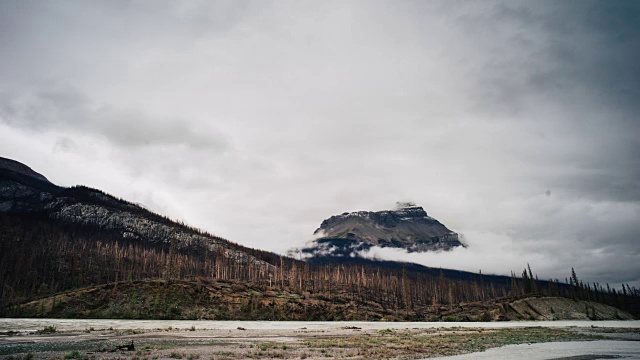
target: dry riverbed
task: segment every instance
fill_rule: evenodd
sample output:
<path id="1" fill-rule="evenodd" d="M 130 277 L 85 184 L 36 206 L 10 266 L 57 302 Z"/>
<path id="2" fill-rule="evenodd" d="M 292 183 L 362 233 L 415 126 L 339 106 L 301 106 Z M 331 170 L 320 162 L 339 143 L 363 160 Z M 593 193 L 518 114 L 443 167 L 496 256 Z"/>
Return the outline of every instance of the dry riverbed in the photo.
<path id="1" fill-rule="evenodd" d="M 272 329 L 244 327 L 218 329 L 176 328 L 171 327 L 151 329 L 99 329 L 91 327 L 81 330 L 60 330 L 54 327 L 44 328 L 37 332 L 7 331 L 0 333 L 0 358 L 17 360 L 48 359 L 127 359 L 135 360 L 150 359 L 242 359 L 249 358 L 320 359 L 329 358 L 370 359 L 388 358 L 413 359 L 471 353 L 505 345 L 565 341 L 594 340 L 616 340 L 633 341 L 640 345 L 640 328 L 608 328 L 595 325 L 580 327 L 510 327 L 506 328 L 484 327 L 410 327 L 400 328 L 396 326 L 368 328 L 359 324 L 339 323 L 334 326 L 316 328 L 312 326 L 284 329 Z M 638 326 L 637 322 L 630 322 L 630 326 Z M 126 348 L 133 343 L 134 349 Z"/>

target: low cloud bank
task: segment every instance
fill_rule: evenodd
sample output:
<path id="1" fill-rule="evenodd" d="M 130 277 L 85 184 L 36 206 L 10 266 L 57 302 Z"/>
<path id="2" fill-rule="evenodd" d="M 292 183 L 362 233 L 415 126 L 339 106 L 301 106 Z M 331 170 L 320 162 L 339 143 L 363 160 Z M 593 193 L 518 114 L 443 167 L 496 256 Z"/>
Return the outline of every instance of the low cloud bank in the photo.
<path id="1" fill-rule="evenodd" d="M 562 282 L 570 275 L 571 267 L 575 268 L 579 276 L 586 281 L 605 283 L 614 278 L 612 272 L 600 272 L 600 262 L 607 263 L 615 260 L 603 253 L 594 257 L 587 261 L 582 258 L 575 258 L 574 262 L 569 261 L 563 256 L 553 256 L 545 251 L 535 252 L 528 252 L 520 246 L 520 243 L 507 234 L 501 234 L 486 232 L 466 232 L 464 238 L 467 248 L 459 247 L 450 251 L 428 252 L 424 253 L 408 252 L 404 249 L 375 247 L 359 252 L 359 256 L 371 259 L 387 260 L 416 263 L 431 267 L 437 267 L 475 272 L 481 272 L 485 274 L 510 275 L 511 270 L 518 274 L 529 264 L 540 279 L 558 279 Z M 634 287 L 639 285 L 637 280 L 625 281 Z M 631 267 L 626 269 L 633 275 L 635 270 Z M 628 259 L 620 259 L 623 265 Z M 618 287 L 621 283 L 610 283 Z"/>

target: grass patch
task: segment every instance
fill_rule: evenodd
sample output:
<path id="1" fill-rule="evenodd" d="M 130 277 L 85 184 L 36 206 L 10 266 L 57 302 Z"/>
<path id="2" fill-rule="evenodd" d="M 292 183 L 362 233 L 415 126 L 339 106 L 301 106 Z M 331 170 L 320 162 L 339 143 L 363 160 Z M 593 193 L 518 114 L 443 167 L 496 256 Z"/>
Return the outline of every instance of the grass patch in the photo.
<path id="1" fill-rule="evenodd" d="M 381 330 L 376 334 L 364 337 L 342 337 L 327 339 L 314 339 L 306 341 L 305 345 L 311 350 L 319 350 L 321 355 L 326 356 L 339 349 L 345 350 L 349 349 L 357 353 L 359 357 L 370 358 L 391 358 L 407 356 L 418 354 L 425 357 L 438 356 L 446 356 L 481 351 L 491 348 L 511 344 L 603 339 L 599 335 L 579 333 L 567 330 L 535 327 L 537 328 L 521 328 L 501 329 L 489 331 L 478 331 L 478 329 L 458 329 L 452 332 L 436 333 L 432 331 L 414 332 L 397 332 L 389 329 Z"/>
<path id="2" fill-rule="evenodd" d="M 88 359 L 88 355 L 80 353 L 80 352 L 76 350 L 69 353 L 64 356 L 64 359 Z"/>
<path id="3" fill-rule="evenodd" d="M 12 355 L 7 357 L 6 360 L 32 360 L 34 356 L 32 353 L 28 353 L 21 357 L 19 356 L 14 356 Z"/>

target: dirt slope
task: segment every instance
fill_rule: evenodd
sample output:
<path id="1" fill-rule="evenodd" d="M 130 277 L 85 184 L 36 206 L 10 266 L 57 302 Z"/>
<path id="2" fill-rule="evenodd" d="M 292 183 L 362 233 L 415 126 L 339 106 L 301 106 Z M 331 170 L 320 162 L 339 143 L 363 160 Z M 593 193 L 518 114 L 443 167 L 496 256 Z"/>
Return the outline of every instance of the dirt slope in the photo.
<path id="1" fill-rule="evenodd" d="M 124 282 L 81 289 L 35 300 L 6 310 L 10 317 L 89 318 L 174 319 L 251 320 L 360 320 L 383 321 L 486 321 L 531 320 L 634 319 L 631 315 L 621 310 L 602 304 L 555 297 L 531 297 L 513 301 L 505 299 L 500 301 L 465 303 L 453 306 L 435 305 L 404 311 L 386 308 L 377 303 L 352 301 L 338 293 L 331 296 L 282 290 L 230 281 L 153 281 Z"/>
<path id="2" fill-rule="evenodd" d="M 541 297 L 539 298 L 527 298 L 514 301 L 509 304 L 511 310 L 515 316 L 521 319 L 546 320 L 604 320 L 615 319 L 630 320 L 634 318 L 631 315 L 616 308 L 603 304 L 593 302 L 556 297 Z"/>

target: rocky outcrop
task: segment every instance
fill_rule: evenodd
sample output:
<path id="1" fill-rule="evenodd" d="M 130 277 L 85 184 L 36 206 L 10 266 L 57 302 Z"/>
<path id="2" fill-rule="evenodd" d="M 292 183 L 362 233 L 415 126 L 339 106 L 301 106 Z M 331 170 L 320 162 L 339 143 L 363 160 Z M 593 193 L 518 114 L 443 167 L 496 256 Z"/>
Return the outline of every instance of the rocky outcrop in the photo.
<path id="1" fill-rule="evenodd" d="M 395 209 L 375 212 L 365 211 L 354 212 L 333 216 L 323 221 L 314 234 L 319 237 L 308 246 L 301 249 L 302 254 L 316 256 L 355 256 L 361 251 L 375 246 L 382 247 L 402 248 L 412 252 L 418 252 L 448 250 L 464 245 L 460 242 L 457 234 L 432 217 L 421 207 L 411 203 L 398 203 Z"/>
<path id="2" fill-rule="evenodd" d="M 224 248 L 226 257 L 242 262 L 263 262 L 235 249 L 226 247 L 226 241 L 222 239 L 179 226 L 173 223 L 166 223 L 134 214 L 130 212 L 93 204 L 79 203 L 68 203 L 68 199 L 57 199 L 47 204 L 46 208 L 49 212 L 49 217 L 65 222 L 85 225 L 113 231 L 120 233 L 122 237 L 157 244 L 168 244 L 175 238 L 176 251 L 201 252 L 207 251 L 214 252 L 220 247 Z"/>

